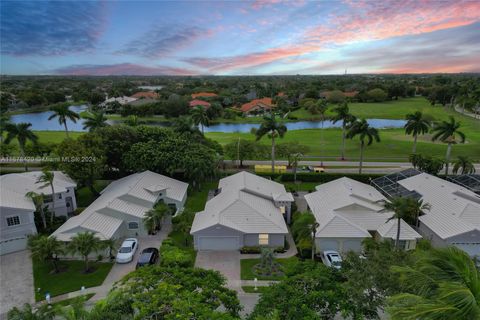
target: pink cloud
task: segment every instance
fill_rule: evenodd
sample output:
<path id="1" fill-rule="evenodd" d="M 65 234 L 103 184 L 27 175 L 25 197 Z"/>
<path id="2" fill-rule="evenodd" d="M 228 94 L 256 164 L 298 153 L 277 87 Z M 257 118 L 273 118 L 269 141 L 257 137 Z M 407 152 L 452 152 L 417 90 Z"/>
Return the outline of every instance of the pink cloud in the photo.
<path id="1" fill-rule="evenodd" d="M 150 67 L 136 64 L 126 63 L 121 64 L 103 65 L 74 65 L 54 70 L 54 74 L 67 75 L 77 75 L 81 76 L 90 75 L 98 76 L 117 75 L 141 75 L 145 76 L 158 75 L 194 75 L 199 73 L 192 70 L 182 68 L 162 66 L 156 66 Z"/>

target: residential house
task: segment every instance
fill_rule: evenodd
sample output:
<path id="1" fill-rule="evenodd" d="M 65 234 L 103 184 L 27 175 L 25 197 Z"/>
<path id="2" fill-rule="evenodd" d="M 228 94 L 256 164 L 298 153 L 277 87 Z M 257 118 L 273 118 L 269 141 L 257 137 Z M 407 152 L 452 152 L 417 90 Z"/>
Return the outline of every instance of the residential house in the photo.
<path id="1" fill-rule="evenodd" d="M 204 210 L 196 214 L 190 232 L 194 238 L 194 245 L 196 250 L 237 250 L 245 246 L 258 246 L 283 247 L 288 230 L 286 223 L 290 222 L 291 210 L 291 204 L 294 200 L 292 194 L 287 192 L 282 184 L 263 178 L 247 172 L 241 172 L 220 180 L 215 196 L 207 202 Z"/>
<path id="2" fill-rule="evenodd" d="M 351 91 L 347 92 L 342 92 L 343 96 L 347 98 L 353 98 L 357 96 L 359 92 L 357 91 Z M 320 98 L 325 99 L 329 99 L 330 95 L 331 95 L 332 91 L 322 91 L 324 92 L 320 92 Z"/>
<path id="3" fill-rule="evenodd" d="M 387 199 L 373 187 L 349 178 L 344 177 L 315 187 L 316 191 L 305 196 L 308 206 L 314 215 L 319 226 L 316 231 L 315 237 L 316 251 L 321 252 L 327 250 L 333 250 L 341 252 L 353 251 L 360 252 L 362 248 L 362 241 L 367 238 L 373 238 L 381 240 L 396 241 L 398 219 L 389 220 L 394 213 L 384 210 L 384 204 Z M 401 219 L 400 247 L 406 250 L 414 249 L 417 241 L 421 237 L 415 230 Z"/>
<path id="4" fill-rule="evenodd" d="M 425 173 L 421 173 L 398 181 L 398 184 L 410 191 L 420 194 L 423 201 L 431 206 L 430 210 L 426 210 L 424 215 L 419 218 L 419 224 L 418 231 L 436 247 L 443 247 L 449 245 L 453 245 L 463 250 L 472 256 L 480 256 L 480 195 L 473 192 L 459 185 L 432 175 Z"/>
<path id="5" fill-rule="evenodd" d="M 157 99 L 159 96 L 159 94 L 155 92 L 149 91 L 141 91 L 143 92 L 138 92 L 132 95 L 131 98 L 140 99 Z"/>
<path id="6" fill-rule="evenodd" d="M 181 212 L 186 201 L 188 184 L 150 171 L 139 172 L 113 182 L 104 189 L 99 197 L 79 215 L 68 220 L 51 235 L 62 241 L 68 241 L 78 233 L 87 231 L 94 232 L 96 236 L 102 240 L 111 239 L 119 239 L 125 237 L 143 236 L 149 234 L 144 226 L 143 219 L 146 212 L 153 208 L 156 203 L 163 202 L 172 208 L 172 212 Z"/>
<path id="7" fill-rule="evenodd" d="M 240 108 L 241 111 L 246 114 L 255 114 L 264 113 L 271 110 L 275 107 L 272 102 L 272 98 L 263 98 L 261 99 L 255 99 L 247 103 L 243 104 Z"/>
<path id="8" fill-rule="evenodd" d="M 124 105 L 132 102 L 136 100 L 137 100 L 137 98 L 125 96 L 121 96 L 123 97 L 114 97 L 108 98 L 103 102 L 98 106 L 102 107 L 106 107 L 109 103 L 117 102 L 121 105 Z"/>
<path id="9" fill-rule="evenodd" d="M 192 99 L 203 98 L 210 98 L 219 96 L 215 93 L 207 92 L 201 92 L 197 93 L 191 94 Z"/>
<path id="10" fill-rule="evenodd" d="M 39 194 L 44 193 L 44 204 L 50 211 L 54 211 L 57 216 L 66 216 L 72 214 L 77 207 L 75 195 L 75 191 L 76 183 L 66 175 L 59 171 L 54 171 L 54 178 L 53 182 L 55 193 L 55 202 L 53 199 L 52 191 L 50 186 L 42 188 L 43 183 L 36 183 L 42 172 L 37 171 L 23 173 L 7 174 L 0 176 L 0 215 L 1 219 L 0 232 L 0 254 L 5 254 L 26 249 L 28 236 L 37 232 L 34 220 L 35 205 L 32 199 L 25 195 L 29 192 L 34 192 Z"/>
<path id="11" fill-rule="evenodd" d="M 193 107 L 200 106 L 205 107 L 207 110 L 211 105 L 211 104 L 205 101 L 196 99 L 189 102 L 189 106 L 193 108 Z"/>

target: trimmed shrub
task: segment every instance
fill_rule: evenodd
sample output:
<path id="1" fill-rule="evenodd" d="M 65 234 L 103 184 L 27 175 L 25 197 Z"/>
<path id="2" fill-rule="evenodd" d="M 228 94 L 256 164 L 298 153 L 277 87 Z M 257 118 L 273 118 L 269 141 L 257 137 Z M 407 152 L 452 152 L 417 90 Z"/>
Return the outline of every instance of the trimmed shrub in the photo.
<path id="1" fill-rule="evenodd" d="M 306 173 L 297 173 L 297 180 L 305 182 L 315 182 L 324 183 L 332 181 L 338 179 L 342 177 L 347 177 L 360 182 L 366 183 L 370 183 L 370 180 L 384 175 L 380 174 L 355 174 L 333 173 L 314 173 L 308 172 Z M 284 182 L 294 182 L 294 174 L 289 172 L 289 173 L 276 174 L 268 173 L 257 173 L 257 175 L 265 177 L 269 177 L 273 180 Z"/>
<path id="2" fill-rule="evenodd" d="M 189 251 L 185 250 L 179 248 L 169 244 L 164 241 L 160 249 L 160 265 L 164 267 L 185 267 L 185 268 L 194 266 L 194 260 L 192 255 Z"/>

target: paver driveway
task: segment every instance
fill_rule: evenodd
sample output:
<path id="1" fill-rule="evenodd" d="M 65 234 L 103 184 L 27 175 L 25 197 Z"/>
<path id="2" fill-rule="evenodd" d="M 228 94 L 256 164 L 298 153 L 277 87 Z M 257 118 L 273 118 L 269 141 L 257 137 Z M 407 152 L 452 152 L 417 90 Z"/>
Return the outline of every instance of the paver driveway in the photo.
<path id="1" fill-rule="evenodd" d="M 0 256 L 0 319 L 12 308 L 16 306 L 19 307 L 26 303 L 34 303 L 34 290 L 32 264 L 29 250 L 22 251 Z"/>
<path id="2" fill-rule="evenodd" d="M 240 274 L 240 255 L 239 251 L 200 251 L 197 253 L 196 264 L 195 262 L 196 267 L 207 269 L 216 270 L 223 274 L 227 280 L 227 287 L 237 290 L 241 289 Z"/>

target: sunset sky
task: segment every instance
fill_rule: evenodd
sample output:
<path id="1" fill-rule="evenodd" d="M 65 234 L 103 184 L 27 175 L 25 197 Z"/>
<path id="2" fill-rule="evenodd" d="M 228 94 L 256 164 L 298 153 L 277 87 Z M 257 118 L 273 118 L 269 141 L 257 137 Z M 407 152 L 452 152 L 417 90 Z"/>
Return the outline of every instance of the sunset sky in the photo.
<path id="1" fill-rule="evenodd" d="M 1 46 L 1 74 L 111 75 L 189 75 L 204 74 L 227 75 L 302 74 L 342 74 L 347 68 L 349 73 L 418 73 L 441 72 L 480 72 L 480 1 L 356 1 L 352 0 L 338 1 L 214 1 L 165 2 L 161 1 L 87 1 L 49 2 L 5 1 L 0 1 Z"/>

